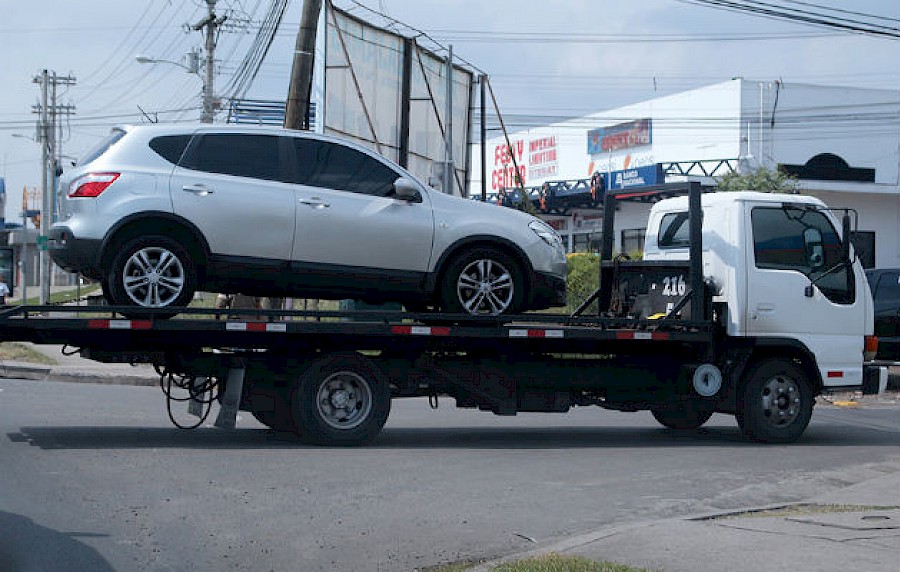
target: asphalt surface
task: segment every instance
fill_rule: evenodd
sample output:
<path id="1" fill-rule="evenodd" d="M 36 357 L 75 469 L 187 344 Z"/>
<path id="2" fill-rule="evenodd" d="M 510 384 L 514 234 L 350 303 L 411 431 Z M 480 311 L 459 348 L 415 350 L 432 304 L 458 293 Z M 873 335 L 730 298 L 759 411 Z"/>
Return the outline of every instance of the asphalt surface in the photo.
<path id="1" fill-rule="evenodd" d="M 0 379 L 0 570 L 412 570 L 454 561 L 482 562 L 475 570 L 486 570 L 501 560 L 554 551 L 626 563 L 661 571 L 767 570 L 897 572 L 900 568 L 900 410 L 896 394 L 818 405 L 808 432 L 798 443 L 781 447 L 743 442 L 732 417 L 717 415 L 700 431 L 675 432 L 662 429 L 649 416 L 580 408 L 566 415 L 532 414 L 506 418 L 456 408 L 447 399 L 433 412 L 422 399 L 396 401 L 388 425 L 373 446 L 355 449 L 306 447 L 268 431 L 242 412 L 236 431 L 203 427 L 191 433 L 170 427 L 159 389 L 118 384 L 154 384 L 155 376 L 145 368 L 88 364 L 72 356 L 53 368 L 34 368 L 32 380 Z M 0 375 L 24 374 L 28 365 L 0 364 Z M 796 506 L 789 514 L 751 512 L 757 508 Z"/>

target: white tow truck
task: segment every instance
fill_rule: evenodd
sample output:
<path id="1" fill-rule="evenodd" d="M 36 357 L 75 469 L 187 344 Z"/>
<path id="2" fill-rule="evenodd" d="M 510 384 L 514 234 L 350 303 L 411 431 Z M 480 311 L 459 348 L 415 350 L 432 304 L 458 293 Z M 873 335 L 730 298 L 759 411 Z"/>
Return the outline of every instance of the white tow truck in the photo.
<path id="1" fill-rule="evenodd" d="M 359 445 L 376 438 L 388 417 L 392 398 L 451 396 L 458 407 L 476 407 L 502 416 L 525 412 L 565 412 L 576 406 L 596 406 L 623 411 L 649 410 L 662 425 L 678 429 L 698 428 L 715 412 L 734 415 L 744 436 L 760 442 L 791 442 L 801 437 L 811 418 L 816 395 L 837 390 L 880 391 L 878 371 L 863 365 L 878 348 L 873 332 L 873 304 L 863 271 L 848 242 L 851 216 L 836 217 L 822 202 L 806 196 L 754 193 L 703 193 L 696 182 L 606 195 L 599 289 L 572 316 L 541 313 L 498 317 L 476 317 L 453 314 L 363 311 L 325 312 L 274 310 L 234 311 L 184 307 L 175 319 L 158 318 L 151 308 L 139 319 L 121 317 L 134 308 L 20 306 L 0 311 L 0 340 L 66 344 L 97 361 L 154 363 L 171 406 L 177 387 L 184 391 L 199 426 L 214 401 L 220 405 L 216 426 L 234 427 L 237 410 L 248 410 L 265 425 L 315 444 Z M 643 261 L 613 255 L 614 215 L 621 200 L 656 201 L 650 212 Z"/>

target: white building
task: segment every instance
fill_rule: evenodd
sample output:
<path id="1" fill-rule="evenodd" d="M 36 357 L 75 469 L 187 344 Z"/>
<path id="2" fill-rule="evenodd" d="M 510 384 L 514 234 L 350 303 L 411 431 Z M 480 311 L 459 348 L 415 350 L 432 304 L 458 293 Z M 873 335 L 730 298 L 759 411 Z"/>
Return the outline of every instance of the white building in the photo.
<path id="1" fill-rule="evenodd" d="M 745 80 L 740 78 L 729 81 L 514 134 L 510 138 L 519 170 L 529 187 L 550 180 L 587 178 L 595 171 L 606 174 L 615 186 L 678 180 L 678 172 L 712 182 L 710 175 L 720 175 L 733 168 L 743 172 L 761 167 L 781 168 L 799 177 L 801 192 L 818 197 L 834 208 L 850 207 L 859 212 L 857 249 L 867 266 L 900 267 L 900 91 L 894 91 Z M 487 142 L 488 192 L 512 185 L 512 161 L 501 136 Z M 647 207 L 638 207 L 618 213 L 616 247 L 628 251 L 640 246 L 637 238 L 645 225 Z M 600 231 L 589 209 L 555 222 L 574 249 L 586 244 L 587 237 Z M 475 150 L 472 173 L 480 173 L 480 150 Z M 473 180 L 470 189 L 478 194 L 481 180 Z"/>

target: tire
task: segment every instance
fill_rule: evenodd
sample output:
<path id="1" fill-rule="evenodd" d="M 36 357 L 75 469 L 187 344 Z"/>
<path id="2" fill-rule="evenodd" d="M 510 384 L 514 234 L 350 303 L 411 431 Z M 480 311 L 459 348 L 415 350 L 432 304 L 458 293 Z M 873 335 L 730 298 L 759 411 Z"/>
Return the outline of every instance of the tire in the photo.
<path id="1" fill-rule="evenodd" d="M 291 397 L 291 404 L 297 433 L 303 441 L 318 445 L 358 446 L 370 442 L 379 434 L 389 415 L 391 402 L 390 389 L 386 377 L 370 359 L 352 352 L 329 354 L 318 359 L 300 376 Z"/>
<path id="2" fill-rule="evenodd" d="M 291 421 L 289 411 L 286 412 L 287 416 L 282 415 L 277 411 L 253 411 L 252 414 L 255 419 L 272 430 L 281 433 L 296 433 L 295 427 Z"/>
<path id="3" fill-rule="evenodd" d="M 672 429 L 681 430 L 694 429 L 698 428 L 708 421 L 713 414 L 712 410 L 699 408 L 695 402 L 682 402 L 676 406 L 656 409 L 651 410 L 652 415 L 659 423 L 668 428 Z"/>
<path id="4" fill-rule="evenodd" d="M 738 401 L 736 413 L 737 422 L 744 436 L 754 441 L 766 443 L 789 443 L 797 440 L 805 430 L 811 418 L 814 405 L 814 397 L 808 375 L 791 360 L 782 358 L 767 358 L 755 364 L 748 373 L 746 383 Z"/>
<path id="5" fill-rule="evenodd" d="M 298 433 L 297 429 L 292 417 L 290 404 L 283 392 L 276 390 L 269 394 L 273 408 L 272 410 L 260 410 L 250 411 L 255 419 L 264 425 L 277 432 L 286 433 Z"/>
<path id="6" fill-rule="evenodd" d="M 497 315 L 518 313 L 524 308 L 525 296 L 525 285 L 524 274 L 519 265 L 511 256 L 500 250 L 489 247 L 479 247 L 461 254 L 448 265 L 441 281 L 441 304 L 444 311 L 477 315 Z"/>
<path id="7" fill-rule="evenodd" d="M 107 281 L 111 302 L 118 306 L 130 306 L 138 308 L 160 308 L 188 306 L 197 287 L 196 271 L 190 255 L 184 247 L 172 239 L 164 236 L 145 236 L 133 239 L 125 243 L 113 259 Z M 152 313 L 157 317 L 169 317 L 175 314 L 166 314 Z M 141 312 L 130 312 L 126 315 L 142 316 Z"/>

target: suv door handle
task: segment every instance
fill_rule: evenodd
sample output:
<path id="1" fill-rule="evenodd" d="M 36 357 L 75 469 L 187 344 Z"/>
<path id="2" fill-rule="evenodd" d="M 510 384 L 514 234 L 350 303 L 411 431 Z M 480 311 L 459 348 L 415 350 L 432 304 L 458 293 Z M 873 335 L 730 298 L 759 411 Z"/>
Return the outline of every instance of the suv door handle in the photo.
<path id="1" fill-rule="evenodd" d="M 317 197 L 313 197 L 309 199 L 297 199 L 301 204 L 305 204 L 318 209 L 330 207 L 330 204 L 321 200 L 321 199 Z"/>
<path id="2" fill-rule="evenodd" d="M 201 183 L 194 184 L 184 185 L 181 190 L 192 193 L 198 196 L 205 196 L 214 193 L 214 189 L 211 188 Z"/>

